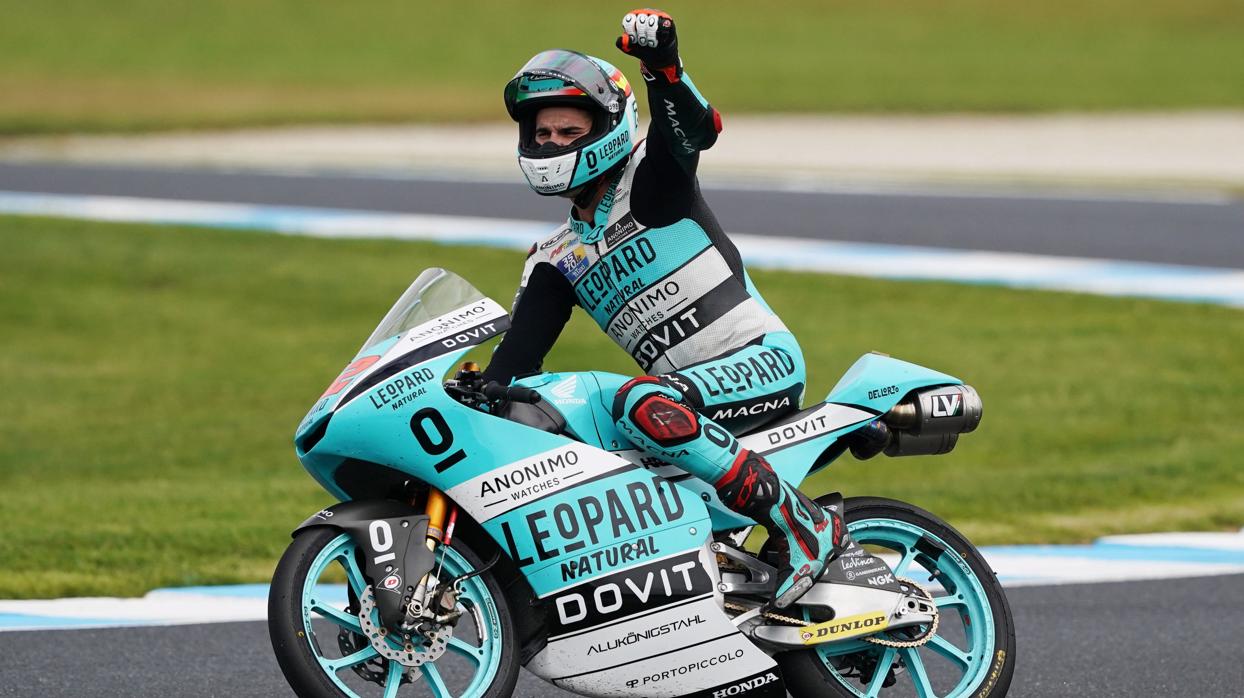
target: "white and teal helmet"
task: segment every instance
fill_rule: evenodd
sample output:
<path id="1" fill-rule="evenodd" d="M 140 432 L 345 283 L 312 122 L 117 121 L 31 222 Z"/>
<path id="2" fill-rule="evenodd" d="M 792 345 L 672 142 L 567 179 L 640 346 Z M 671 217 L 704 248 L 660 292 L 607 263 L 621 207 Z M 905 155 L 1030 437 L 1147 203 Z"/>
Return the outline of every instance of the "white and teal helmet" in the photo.
<path id="1" fill-rule="evenodd" d="M 531 187 L 542 195 L 572 195 L 628 156 L 635 146 L 638 130 L 638 108 L 631 86 L 621 71 L 606 61 L 574 51 L 555 49 L 539 53 L 530 60 L 505 87 L 504 98 L 508 113 L 519 125 L 518 162 Z M 535 143 L 535 119 L 540 109 L 551 106 L 573 106 L 588 110 L 593 116 L 593 127 L 588 134 L 565 146 L 558 146 L 548 143 L 541 147 Z"/>

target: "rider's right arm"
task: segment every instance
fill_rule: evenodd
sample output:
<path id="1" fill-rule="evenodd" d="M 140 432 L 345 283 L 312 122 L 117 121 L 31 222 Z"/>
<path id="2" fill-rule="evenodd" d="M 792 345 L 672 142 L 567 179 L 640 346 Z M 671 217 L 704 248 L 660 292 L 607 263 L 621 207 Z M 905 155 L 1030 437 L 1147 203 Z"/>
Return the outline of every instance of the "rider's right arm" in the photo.
<path id="1" fill-rule="evenodd" d="M 647 85 L 650 121 L 643 152 L 634 177 L 631 204 L 635 220 L 648 227 L 662 227 L 693 215 L 693 206 L 698 198 L 696 175 L 700 152 L 713 146 L 721 129 L 721 117 L 701 94 L 684 71 L 679 57 L 677 35 L 673 20 L 666 12 L 643 7 L 628 13 L 622 21 L 623 33 L 616 42 L 620 50 L 641 60 L 641 70 Z"/>
<path id="2" fill-rule="evenodd" d="M 507 385 L 516 377 L 539 371 L 544 358 L 555 342 L 569 318 L 576 303 L 574 292 L 569 282 L 545 256 L 533 249 L 525 267 L 522 280 L 511 311 L 511 326 L 495 351 L 482 377 Z"/>
<path id="3" fill-rule="evenodd" d="M 641 72 L 647 86 L 650 122 L 648 133 L 650 159 L 667 155 L 671 163 L 682 170 L 682 176 L 689 180 L 694 179 L 699 153 L 712 147 L 722 129 L 720 115 L 706 100 L 683 69 L 679 53 L 677 32 L 672 17 L 661 10 L 642 8 L 626 14 L 622 22 L 623 33 L 616 41 L 619 50 L 641 60 Z"/>

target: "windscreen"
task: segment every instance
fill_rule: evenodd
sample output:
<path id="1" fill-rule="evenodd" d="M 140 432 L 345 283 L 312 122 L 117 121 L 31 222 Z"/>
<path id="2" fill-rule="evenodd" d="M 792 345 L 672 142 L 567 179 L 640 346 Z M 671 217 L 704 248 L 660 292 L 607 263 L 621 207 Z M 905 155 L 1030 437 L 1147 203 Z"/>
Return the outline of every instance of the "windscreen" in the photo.
<path id="1" fill-rule="evenodd" d="M 453 273 L 440 268 L 430 268 L 421 273 L 390 310 L 361 348 L 365 349 L 385 340 L 398 336 L 410 329 L 450 312 L 484 299 L 484 295 L 465 280 Z"/>

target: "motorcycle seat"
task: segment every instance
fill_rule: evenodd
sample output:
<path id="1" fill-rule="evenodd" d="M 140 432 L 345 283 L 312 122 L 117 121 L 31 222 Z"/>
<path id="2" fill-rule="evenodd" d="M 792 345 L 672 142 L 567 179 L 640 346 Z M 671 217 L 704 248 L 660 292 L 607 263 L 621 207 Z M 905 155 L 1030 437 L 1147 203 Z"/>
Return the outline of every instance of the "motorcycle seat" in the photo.
<path id="1" fill-rule="evenodd" d="M 780 425 L 797 421 L 811 414 L 821 407 L 824 403 L 819 403 L 808 408 L 792 412 L 781 413 L 763 422 L 743 430 L 735 431 L 731 433 L 737 438 L 742 438 Z"/>

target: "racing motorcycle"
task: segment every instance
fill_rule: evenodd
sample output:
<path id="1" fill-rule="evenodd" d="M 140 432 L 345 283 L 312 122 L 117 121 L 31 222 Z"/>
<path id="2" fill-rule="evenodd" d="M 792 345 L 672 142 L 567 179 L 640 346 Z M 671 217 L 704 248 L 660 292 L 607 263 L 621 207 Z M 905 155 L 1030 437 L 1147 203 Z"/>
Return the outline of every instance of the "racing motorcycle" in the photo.
<path id="1" fill-rule="evenodd" d="M 274 574 L 269 601 L 269 631 L 279 666 L 299 696 L 509 696 L 523 667 L 558 687 L 588 696 L 914 696 L 931 697 L 1004 695 L 1016 661 L 1012 613 L 995 575 L 972 544 L 948 524 L 914 505 L 873 497 L 822 496 L 822 505 L 843 507 L 853 543 L 795 605 L 778 613 L 767 605 L 786 551 L 772 542 L 753 550 L 745 546 L 755 523 L 723 507 L 711 485 L 634 449 L 615 428 L 610 409 L 613 394 L 628 377 L 600 372 L 542 373 L 508 385 L 484 384 L 474 363 L 453 370 L 466 352 L 509 328 L 507 311 L 451 272 L 433 268 L 420 274 L 297 427 L 294 447 L 305 469 L 339 501 L 299 525 Z M 799 483 L 850 449 L 858 456 L 944 454 L 980 422 L 982 405 L 975 391 L 955 378 L 876 353 L 860 357 L 822 402 L 738 436 L 742 446 L 763 454 L 783 478 Z"/>

